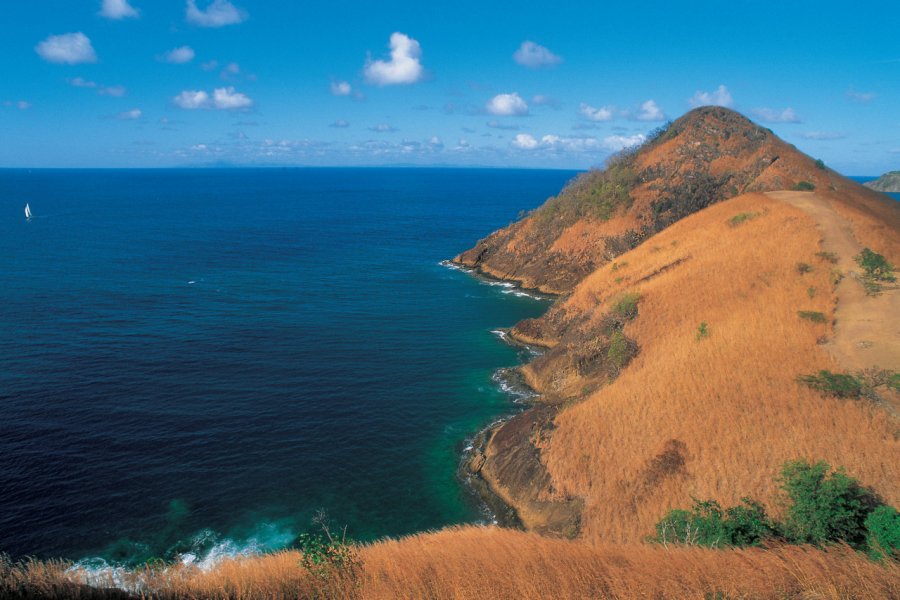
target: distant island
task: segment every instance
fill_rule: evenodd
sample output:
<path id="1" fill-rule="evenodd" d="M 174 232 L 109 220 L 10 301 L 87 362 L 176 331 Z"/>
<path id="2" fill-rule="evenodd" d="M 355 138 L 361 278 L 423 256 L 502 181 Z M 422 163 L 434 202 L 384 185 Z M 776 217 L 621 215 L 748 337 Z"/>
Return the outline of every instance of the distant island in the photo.
<path id="1" fill-rule="evenodd" d="M 864 183 L 863 185 L 871 189 L 882 192 L 887 192 L 896 193 L 900 192 L 900 170 L 896 171 L 891 171 L 882 175 L 882 176 L 875 180 Z"/>

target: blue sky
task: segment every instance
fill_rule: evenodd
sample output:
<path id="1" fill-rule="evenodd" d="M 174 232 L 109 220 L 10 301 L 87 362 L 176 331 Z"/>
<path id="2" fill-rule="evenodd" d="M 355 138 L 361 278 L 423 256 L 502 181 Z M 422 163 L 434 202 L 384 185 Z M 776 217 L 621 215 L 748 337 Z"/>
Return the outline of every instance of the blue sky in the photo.
<path id="1" fill-rule="evenodd" d="M 224 165 L 370 165 L 415 164 L 583 168 L 602 163 L 608 155 L 699 104 L 723 104 L 741 111 L 811 155 L 847 174 L 876 174 L 900 167 L 900 2 L 843 3 L 730 1 L 613 3 L 599 2 L 404 2 L 213 0 L 8 0 L 0 26 L 0 167 L 132 167 Z"/>

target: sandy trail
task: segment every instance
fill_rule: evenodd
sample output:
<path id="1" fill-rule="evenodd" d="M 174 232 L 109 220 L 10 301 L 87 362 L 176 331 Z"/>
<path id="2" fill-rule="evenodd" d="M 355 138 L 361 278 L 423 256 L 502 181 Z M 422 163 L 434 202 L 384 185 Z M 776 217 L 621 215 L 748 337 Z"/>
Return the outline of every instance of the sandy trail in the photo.
<path id="1" fill-rule="evenodd" d="M 867 296 L 860 280 L 861 269 L 852 259 L 864 249 L 853 234 L 849 222 L 833 209 L 829 200 L 813 192 L 778 191 L 766 193 L 769 197 L 788 203 L 807 212 L 815 219 L 823 237 L 822 250 L 835 253 L 839 258 L 836 266 L 846 277 L 837 287 L 836 292 L 838 300 L 835 317 L 834 337 L 826 346 L 838 364 L 851 372 L 874 367 L 900 371 L 900 288 L 886 286 L 879 296 Z"/>

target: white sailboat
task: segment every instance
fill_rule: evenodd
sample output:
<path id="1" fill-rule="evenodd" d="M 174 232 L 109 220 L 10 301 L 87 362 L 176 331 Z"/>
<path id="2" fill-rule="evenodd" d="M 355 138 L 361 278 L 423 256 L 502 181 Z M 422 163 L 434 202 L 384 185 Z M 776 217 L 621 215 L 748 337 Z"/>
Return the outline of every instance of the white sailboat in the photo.
<path id="1" fill-rule="evenodd" d="M 24 210 L 25 218 L 30 220 L 32 217 L 32 213 L 30 207 L 28 203 L 25 204 Z"/>

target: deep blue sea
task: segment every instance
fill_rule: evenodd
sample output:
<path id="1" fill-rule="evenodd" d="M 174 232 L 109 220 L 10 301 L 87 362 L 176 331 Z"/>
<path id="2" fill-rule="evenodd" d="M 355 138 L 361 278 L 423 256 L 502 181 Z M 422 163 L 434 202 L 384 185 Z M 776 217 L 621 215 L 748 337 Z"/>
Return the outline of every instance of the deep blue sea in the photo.
<path id="1" fill-rule="evenodd" d="M 558 191 L 576 173 L 563 171 L 446 169 L 203 170 L 0 170 L 0 551 L 13 555 L 129 562 L 191 554 L 197 557 L 282 548 L 322 509 L 354 539 L 368 540 L 485 519 L 485 513 L 456 475 L 465 440 L 494 419 L 516 409 L 512 397 L 502 391 L 494 372 L 523 358 L 491 331 L 544 312 L 547 303 L 439 264 Z M 28 222 L 22 214 L 26 200 L 35 216 Z"/>

